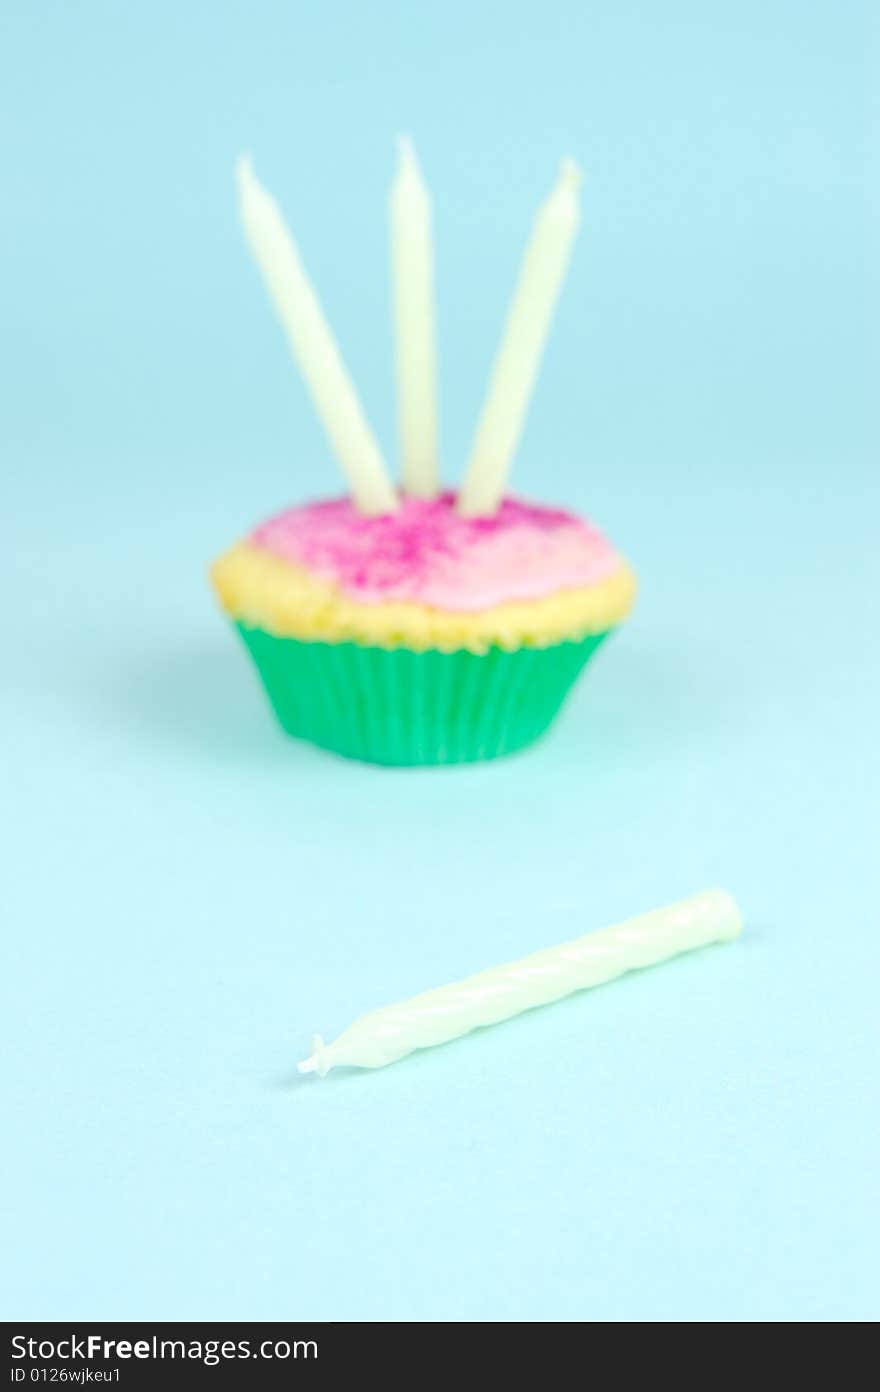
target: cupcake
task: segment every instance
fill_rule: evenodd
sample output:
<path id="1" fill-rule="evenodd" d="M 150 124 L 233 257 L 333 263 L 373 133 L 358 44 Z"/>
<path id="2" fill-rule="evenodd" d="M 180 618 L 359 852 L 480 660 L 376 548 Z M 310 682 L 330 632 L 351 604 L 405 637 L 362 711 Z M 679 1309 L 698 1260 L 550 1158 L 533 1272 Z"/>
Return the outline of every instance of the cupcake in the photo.
<path id="1" fill-rule="evenodd" d="M 432 265 L 428 198 L 410 145 L 404 142 L 392 197 L 392 252 L 403 487 L 393 485 L 315 293 L 279 210 L 246 162 L 238 167 L 242 214 L 246 235 L 350 490 L 346 496 L 292 506 L 263 522 L 216 560 L 210 572 L 216 593 L 250 653 L 275 714 L 286 732 L 344 756 L 384 765 L 440 765 L 494 758 L 524 749 L 547 730 L 586 662 L 628 613 L 636 586 L 629 566 L 593 524 L 557 507 L 543 506 L 506 494 L 506 482 L 578 220 L 576 168 L 566 161 L 553 192 L 539 211 L 510 310 L 462 487 L 457 494 L 439 487 L 434 370 Z"/>
<path id="2" fill-rule="evenodd" d="M 428 500 L 406 498 L 395 513 L 367 518 L 345 497 L 287 509 L 263 523 L 216 561 L 211 574 L 218 597 L 249 650 L 279 722 L 291 734 L 352 758 L 393 765 L 450 764 L 497 757 L 526 747 L 547 729 L 586 662 L 630 610 L 635 588 L 632 571 L 595 527 L 567 512 L 507 497 L 492 517 L 464 518 L 457 512 L 453 493 Z"/>

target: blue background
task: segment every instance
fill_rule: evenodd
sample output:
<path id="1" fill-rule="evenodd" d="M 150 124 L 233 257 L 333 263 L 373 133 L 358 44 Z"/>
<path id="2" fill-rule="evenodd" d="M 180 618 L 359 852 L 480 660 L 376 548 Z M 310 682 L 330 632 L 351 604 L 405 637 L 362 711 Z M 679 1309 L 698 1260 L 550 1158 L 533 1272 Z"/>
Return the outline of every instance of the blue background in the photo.
<path id="1" fill-rule="evenodd" d="M 877 1317 L 877 585 L 877 168 L 878 12 L 870 2 L 568 3 L 65 3 L 6 6 L 0 50 L 4 667 L 4 1025 L 7 1036 L 5 1317 L 704 1320 L 850 1320 Z M 412 131 L 436 202 L 445 468 L 459 472 L 530 218 L 566 151 L 584 164 L 583 231 L 515 472 L 517 490 L 590 512 L 633 560 L 643 582 L 638 614 L 600 656 L 547 742 L 521 758 L 469 770 L 386 772 L 343 762 L 282 738 L 206 586 L 206 563 L 250 524 L 283 504 L 339 487 L 335 469 L 243 246 L 234 208 L 233 159 L 246 148 L 289 216 L 379 434 L 394 446 L 385 205 L 398 130 Z M 744 938 L 375 1073 L 296 1079 L 313 1029 L 329 1037 L 370 1008 L 718 883 L 738 895 L 749 925 Z"/>

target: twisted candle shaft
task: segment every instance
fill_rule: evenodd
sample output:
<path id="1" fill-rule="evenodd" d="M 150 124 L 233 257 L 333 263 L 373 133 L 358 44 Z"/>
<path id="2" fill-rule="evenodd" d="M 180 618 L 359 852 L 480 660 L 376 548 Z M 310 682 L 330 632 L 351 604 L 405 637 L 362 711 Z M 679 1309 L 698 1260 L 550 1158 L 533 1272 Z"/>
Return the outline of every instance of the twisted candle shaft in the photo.
<path id="1" fill-rule="evenodd" d="M 741 918 L 735 901 L 725 891 L 715 890 L 556 946 L 362 1016 L 328 1046 L 316 1035 L 312 1057 L 299 1065 L 300 1071 L 323 1074 L 336 1065 L 378 1068 L 402 1058 L 414 1050 L 444 1043 L 479 1027 L 494 1024 L 533 1007 L 550 1003 L 582 989 L 602 984 L 630 970 L 646 967 L 678 954 L 712 943 L 731 940 L 741 932 Z"/>

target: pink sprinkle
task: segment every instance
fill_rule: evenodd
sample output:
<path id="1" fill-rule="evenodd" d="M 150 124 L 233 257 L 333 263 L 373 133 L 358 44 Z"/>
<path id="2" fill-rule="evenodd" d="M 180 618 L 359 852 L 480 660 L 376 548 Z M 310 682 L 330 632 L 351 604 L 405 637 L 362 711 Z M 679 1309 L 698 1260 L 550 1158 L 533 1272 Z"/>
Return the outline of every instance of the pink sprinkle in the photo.
<path id="1" fill-rule="evenodd" d="M 561 509 L 542 507 L 514 498 L 505 498 L 494 517 L 462 518 L 454 510 L 455 494 L 448 491 L 432 501 L 404 498 L 398 512 L 384 517 L 366 517 L 356 511 L 349 498 L 323 500 L 288 509 L 256 527 L 250 542 L 337 584 L 344 593 L 361 602 L 410 601 L 445 610 L 476 611 L 508 601 L 540 598 L 557 590 L 591 585 L 607 577 L 619 564 L 618 556 L 596 527 Z"/>

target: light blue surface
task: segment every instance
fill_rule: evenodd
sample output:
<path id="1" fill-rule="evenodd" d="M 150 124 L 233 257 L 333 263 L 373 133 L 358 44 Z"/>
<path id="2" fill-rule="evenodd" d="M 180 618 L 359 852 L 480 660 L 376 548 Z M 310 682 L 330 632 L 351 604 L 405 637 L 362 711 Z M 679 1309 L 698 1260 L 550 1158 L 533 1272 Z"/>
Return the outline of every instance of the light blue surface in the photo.
<path id="1" fill-rule="evenodd" d="M 6 1074 L 5 1317 L 704 1320 L 849 1320 L 877 1317 L 878 676 L 876 163 L 877 6 L 852 3 L 713 3 L 176 4 L 7 6 L 0 86 L 5 669 L 2 702 Z M 384 208 L 397 130 L 412 130 L 436 198 L 445 456 L 451 477 L 461 465 L 529 219 L 566 151 L 585 165 L 583 232 L 515 476 L 520 491 L 590 511 L 636 563 L 644 588 L 636 618 L 601 655 L 548 742 L 513 761 L 464 771 L 389 773 L 345 763 L 283 740 L 205 586 L 206 562 L 262 514 L 337 483 L 333 465 L 244 251 L 234 212 L 231 164 L 245 147 L 289 214 L 381 438 L 394 434 Z M 296 1081 L 312 1030 L 331 1036 L 364 1010 L 717 883 L 737 893 L 749 923 L 745 938 L 376 1073 Z"/>

